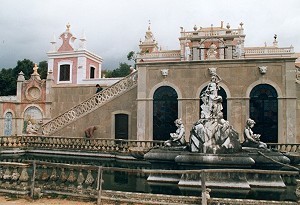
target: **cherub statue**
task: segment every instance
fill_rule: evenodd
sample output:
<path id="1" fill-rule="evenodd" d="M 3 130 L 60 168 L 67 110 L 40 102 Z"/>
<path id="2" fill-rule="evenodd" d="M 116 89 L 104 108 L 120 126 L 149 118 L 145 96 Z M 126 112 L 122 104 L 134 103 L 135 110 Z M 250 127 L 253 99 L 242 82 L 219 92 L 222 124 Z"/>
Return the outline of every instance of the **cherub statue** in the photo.
<path id="1" fill-rule="evenodd" d="M 177 119 L 176 118 L 175 122 L 174 122 L 177 128 L 176 132 L 174 133 L 170 133 L 170 137 L 171 137 L 169 140 L 165 141 L 164 145 L 167 146 L 184 146 L 186 145 L 185 134 L 185 129 L 183 124 L 181 118 Z"/>
<path id="2" fill-rule="evenodd" d="M 243 147 L 247 147 L 262 148 L 266 149 L 267 147 L 266 143 L 260 141 L 260 134 L 254 134 L 251 128 L 253 128 L 255 123 L 255 121 L 249 118 L 246 122 L 246 125 L 244 131 L 244 142 L 242 144 Z"/>

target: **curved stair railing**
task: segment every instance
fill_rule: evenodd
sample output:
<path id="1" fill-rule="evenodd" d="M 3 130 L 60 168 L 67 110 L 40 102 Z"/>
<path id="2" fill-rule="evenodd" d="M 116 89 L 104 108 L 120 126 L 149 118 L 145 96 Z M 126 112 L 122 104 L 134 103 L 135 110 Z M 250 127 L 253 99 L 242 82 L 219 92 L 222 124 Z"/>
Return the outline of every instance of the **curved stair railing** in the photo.
<path id="1" fill-rule="evenodd" d="M 73 107 L 67 111 L 53 119 L 49 121 L 41 126 L 43 135 L 50 135 L 61 129 L 67 125 L 90 113 L 98 108 L 104 104 L 110 101 L 120 95 L 131 89 L 137 85 L 137 72 L 134 72 L 109 87 L 94 95 L 88 99 Z"/>

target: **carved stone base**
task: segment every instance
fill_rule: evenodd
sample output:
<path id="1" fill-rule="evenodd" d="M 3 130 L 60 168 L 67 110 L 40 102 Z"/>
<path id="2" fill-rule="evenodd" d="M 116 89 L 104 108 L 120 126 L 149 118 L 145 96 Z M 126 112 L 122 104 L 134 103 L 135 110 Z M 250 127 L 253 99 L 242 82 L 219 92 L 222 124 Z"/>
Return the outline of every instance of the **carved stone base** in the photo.
<path id="1" fill-rule="evenodd" d="M 181 150 L 177 148 L 175 149 L 171 147 L 170 148 L 166 147 L 160 147 L 162 148 L 153 149 L 144 155 L 144 159 L 150 162 L 151 164 L 152 169 L 174 170 L 178 169 L 178 167 L 176 163 L 175 162 L 175 157 L 176 157 L 182 153 L 182 148 Z M 147 180 L 149 182 L 153 182 L 160 183 L 158 182 L 167 183 L 178 183 L 180 179 L 181 175 L 179 174 L 150 174 Z"/>

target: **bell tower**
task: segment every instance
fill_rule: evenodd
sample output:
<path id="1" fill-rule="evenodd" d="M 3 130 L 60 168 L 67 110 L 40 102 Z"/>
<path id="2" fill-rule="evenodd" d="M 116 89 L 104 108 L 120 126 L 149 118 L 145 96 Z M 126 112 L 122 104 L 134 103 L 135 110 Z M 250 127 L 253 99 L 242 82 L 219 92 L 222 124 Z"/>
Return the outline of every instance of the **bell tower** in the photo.
<path id="1" fill-rule="evenodd" d="M 144 41 L 141 41 L 140 39 L 139 49 L 140 47 L 140 53 L 151 53 L 157 51 L 158 51 L 158 44 L 155 39 L 151 30 L 151 24 L 149 20 L 149 23 L 148 28 L 146 32 Z"/>
<path id="2" fill-rule="evenodd" d="M 60 45 L 57 46 L 56 40 L 54 36 L 50 43 L 52 44 L 51 49 L 47 54 L 48 56 L 48 72 L 53 72 L 54 84 L 73 85 L 84 84 L 89 84 L 91 79 L 97 79 L 101 78 L 101 74 L 102 58 L 94 54 L 86 49 L 86 38 L 84 32 L 77 42 L 76 41 L 77 38 L 71 33 L 70 28 L 71 27 L 69 23 L 66 26 L 66 30 L 59 36 L 60 41 Z"/>

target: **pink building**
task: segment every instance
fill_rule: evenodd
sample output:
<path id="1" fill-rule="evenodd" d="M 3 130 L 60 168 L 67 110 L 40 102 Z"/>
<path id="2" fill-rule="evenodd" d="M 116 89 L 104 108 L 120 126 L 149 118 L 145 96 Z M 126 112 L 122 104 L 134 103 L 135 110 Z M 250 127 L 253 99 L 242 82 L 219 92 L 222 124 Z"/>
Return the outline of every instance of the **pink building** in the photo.
<path id="1" fill-rule="evenodd" d="M 61 45 L 56 43 L 55 36 L 51 42 L 52 46 L 51 51 L 47 52 L 48 58 L 48 72 L 53 72 L 54 84 L 67 84 L 71 85 L 84 84 L 90 84 L 91 80 L 100 79 L 101 77 L 101 71 L 102 59 L 100 56 L 96 55 L 89 51 L 85 49 L 86 38 L 83 33 L 79 40 L 79 44 L 77 48 L 75 48 L 75 43 L 77 38 L 70 32 L 70 25 L 68 24 L 65 32 L 60 35 Z"/>

